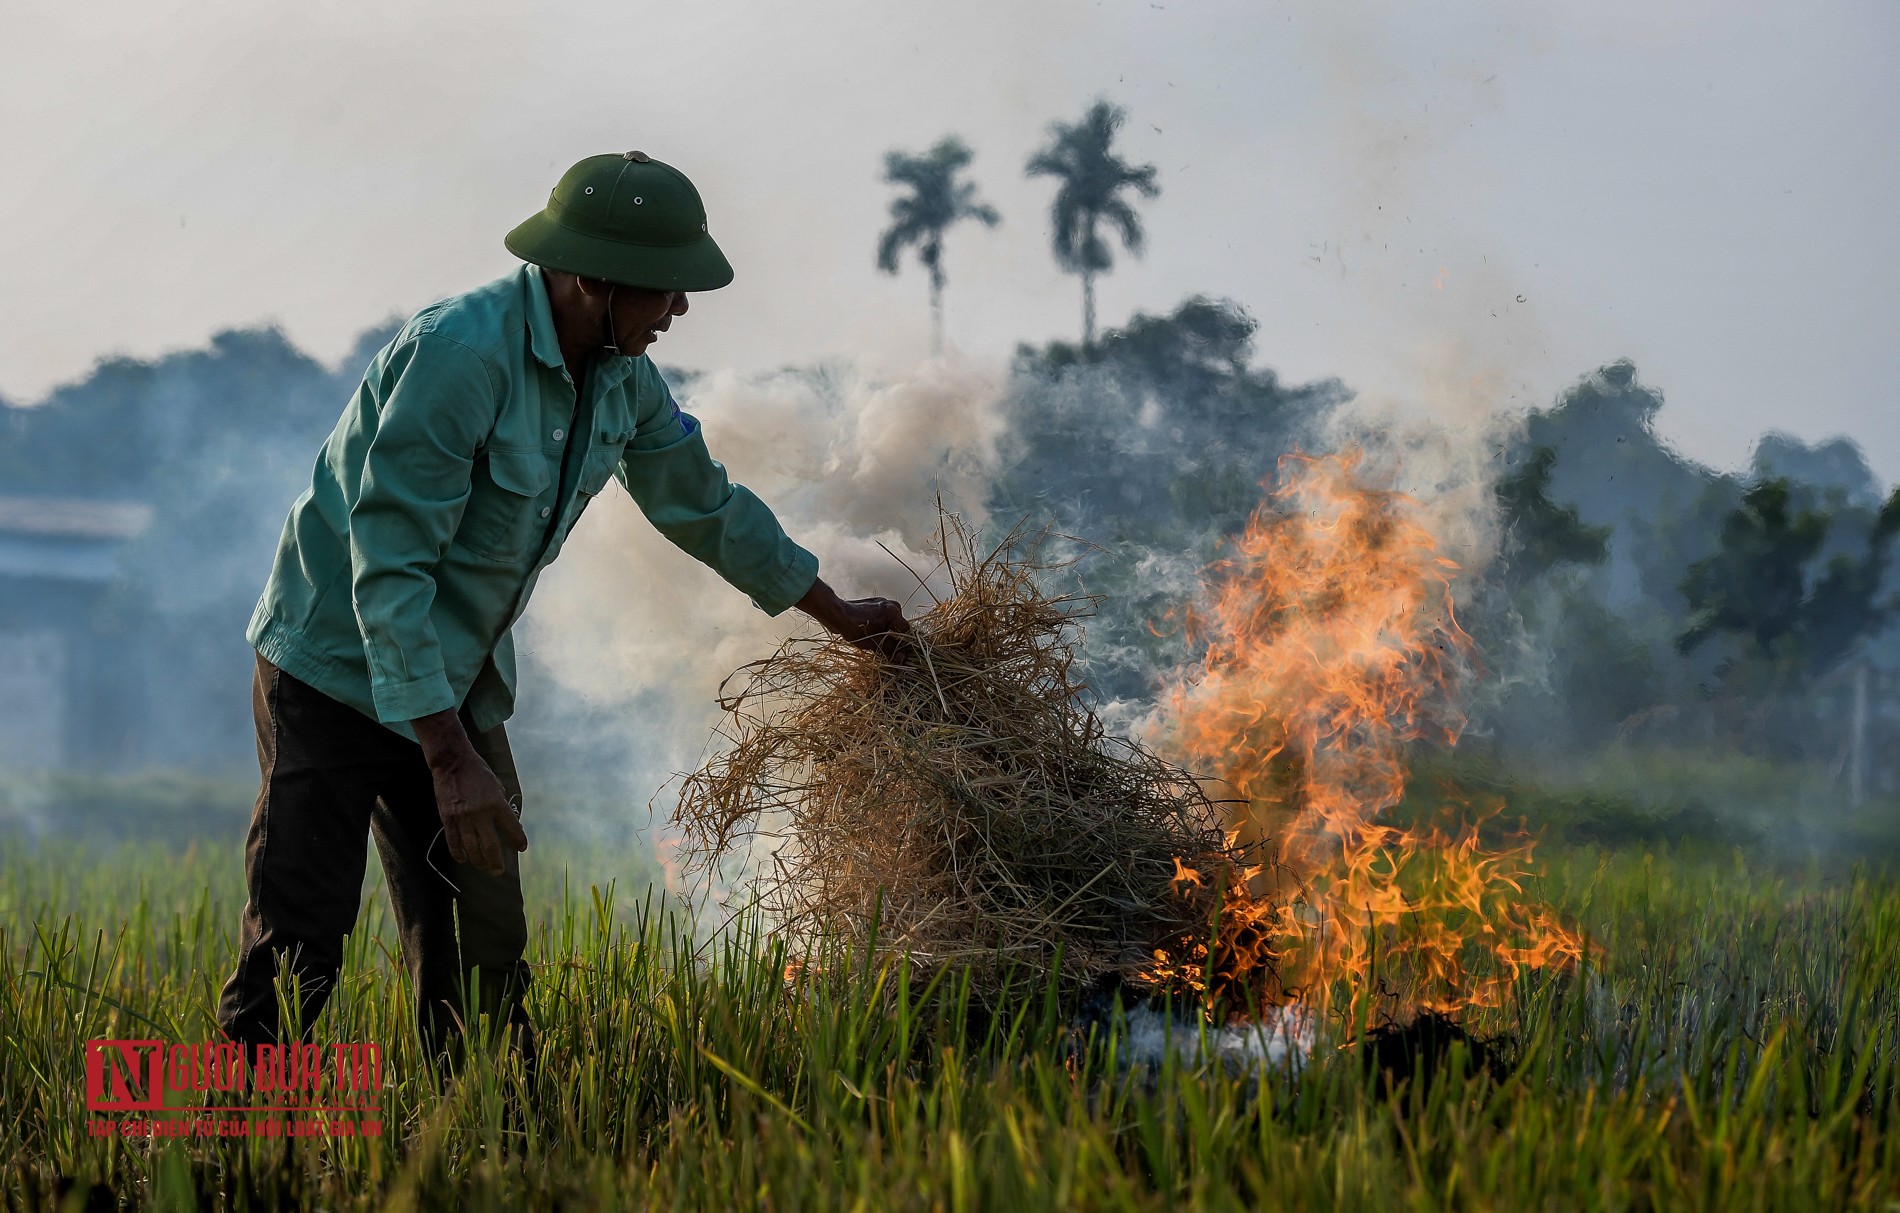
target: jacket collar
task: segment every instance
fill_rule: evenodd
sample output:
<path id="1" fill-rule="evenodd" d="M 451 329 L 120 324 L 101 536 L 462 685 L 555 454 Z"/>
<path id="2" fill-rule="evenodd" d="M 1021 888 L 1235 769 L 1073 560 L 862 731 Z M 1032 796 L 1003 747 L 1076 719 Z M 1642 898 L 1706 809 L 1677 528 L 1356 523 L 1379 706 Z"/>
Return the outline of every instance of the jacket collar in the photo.
<path id="1" fill-rule="evenodd" d="M 540 266 L 528 264 L 522 268 L 528 305 L 528 319 L 532 351 L 537 360 L 551 369 L 562 370 L 565 365 L 553 319 L 544 276 Z"/>

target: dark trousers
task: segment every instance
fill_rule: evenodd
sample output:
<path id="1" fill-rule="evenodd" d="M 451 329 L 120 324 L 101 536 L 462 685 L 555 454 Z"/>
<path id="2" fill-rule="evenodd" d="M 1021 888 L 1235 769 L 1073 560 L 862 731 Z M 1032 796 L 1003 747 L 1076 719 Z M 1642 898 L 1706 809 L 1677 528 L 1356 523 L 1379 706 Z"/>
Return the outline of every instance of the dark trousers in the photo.
<path id="1" fill-rule="evenodd" d="M 367 836 L 376 839 L 400 936 L 401 955 L 415 988 L 419 1032 L 431 1058 L 450 1052 L 460 1028 L 482 1011 L 506 1023 L 527 1064 L 534 1062 L 534 1036 L 522 1003 L 531 974 L 523 958 L 527 935 L 516 852 L 503 848 L 505 873 L 497 877 L 453 861 L 442 838 L 432 779 L 420 746 L 258 658 L 253 690 L 257 747 L 262 778 L 246 846 L 247 902 L 243 910 L 237 965 L 222 993 L 216 1018 L 227 1036 L 249 1048 L 278 1041 L 279 1015 L 273 980 L 281 966 L 298 976 L 305 1040 L 334 985 L 342 964 L 344 940 L 357 918 L 367 859 Z M 470 734 L 472 743 L 517 806 L 521 802 L 518 777 L 502 727 Z"/>

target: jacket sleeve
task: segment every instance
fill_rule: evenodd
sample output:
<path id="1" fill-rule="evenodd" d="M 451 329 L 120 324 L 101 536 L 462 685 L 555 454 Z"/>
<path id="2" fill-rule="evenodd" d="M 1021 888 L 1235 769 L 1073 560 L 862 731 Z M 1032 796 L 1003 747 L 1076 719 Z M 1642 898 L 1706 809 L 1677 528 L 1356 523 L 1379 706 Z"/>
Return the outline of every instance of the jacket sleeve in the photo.
<path id="1" fill-rule="evenodd" d="M 446 337 L 424 332 L 394 347 L 384 373 L 387 389 L 376 415 L 358 418 L 369 433 L 359 478 L 342 480 L 348 497 L 352 600 L 367 655 L 371 693 L 378 720 L 389 725 L 457 707 L 447 679 L 441 646 L 430 615 L 436 592 L 433 571 L 448 550 L 470 493 L 474 457 L 492 425 L 496 395 L 485 364 L 475 352 Z M 373 407 L 359 398 L 358 408 Z"/>
<path id="2" fill-rule="evenodd" d="M 727 582 L 748 595 L 756 606 L 774 617 L 796 603 L 814 585 L 819 560 L 788 537 L 771 509 L 749 490 L 730 481 L 723 465 L 711 457 L 698 421 L 680 410 L 656 372 L 643 387 L 638 429 L 625 449 L 617 475 L 649 521 L 671 542 L 718 573 Z"/>

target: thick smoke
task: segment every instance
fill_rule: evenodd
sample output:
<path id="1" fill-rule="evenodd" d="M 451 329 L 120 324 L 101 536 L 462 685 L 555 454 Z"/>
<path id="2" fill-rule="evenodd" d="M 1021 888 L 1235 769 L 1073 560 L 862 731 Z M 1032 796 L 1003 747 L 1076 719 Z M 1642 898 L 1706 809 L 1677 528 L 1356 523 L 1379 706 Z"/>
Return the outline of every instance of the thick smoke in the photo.
<path id="1" fill-rule="evenodd" d="M 660 537 L 616 486 L 592 507 L 545 578 L 517 637 L 529 678 L 515 732 L 531 764 L 542 766 L 552 788 L 597 817 L 592 824 L 640 822 L 639 810 L 672 774 L 695 765 L 717 713 L 714 700 L 721 680 L 744 663 L 762 657 L 795 630 L 815 626 L 795 611 L 773 619 Z M 981 526 L 997 459 L 1003 380 L 993 369 L 939 358 L 910 368 L 863 362 L 753 376 L 728 372 L 672 377 L 676 396 L 704 425 L 709 447 L 735 478 L 771 505 L 791 536 L 820 557 L 822 577 L 847 598 L 880 595 L 904 601 L 912 614 L 930 602 L 918 580 L 937 569 L 937 502 Z"/>
<path id="2" fill-rule="evenodd" d="M 1334 415 L 1323 444 L 1335 450 L 1361 450 L 1381 481 L 1417 501 L 1444 555 L 1457 563 L 1466 585 L 1476 583 L 1497 556 L 1502 536 L 1500 510 L 1495 487 L 1504 458 L 1523 429 L 1523 417 L 1511 410 L 1500 368 L 1470 362 L 1467 351 L 1447 345 L 1419 367 L 1415 395 L 1360 395 Z"/>

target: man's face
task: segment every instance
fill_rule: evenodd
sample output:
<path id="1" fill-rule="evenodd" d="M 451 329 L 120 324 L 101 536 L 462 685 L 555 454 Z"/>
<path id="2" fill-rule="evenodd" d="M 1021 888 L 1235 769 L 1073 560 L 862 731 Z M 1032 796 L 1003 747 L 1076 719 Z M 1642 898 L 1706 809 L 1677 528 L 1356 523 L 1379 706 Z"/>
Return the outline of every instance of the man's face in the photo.
<path id="1" fill-rule="evenodd" d="M 612 292 L 613 329 L 618 346 L 625 356 L 640 356 L 664 332 L 669 329 L 674 317 L 684 315 L 689 308 L 686 291 L 664 291 L 628 286 L 616 286 Z"/>

